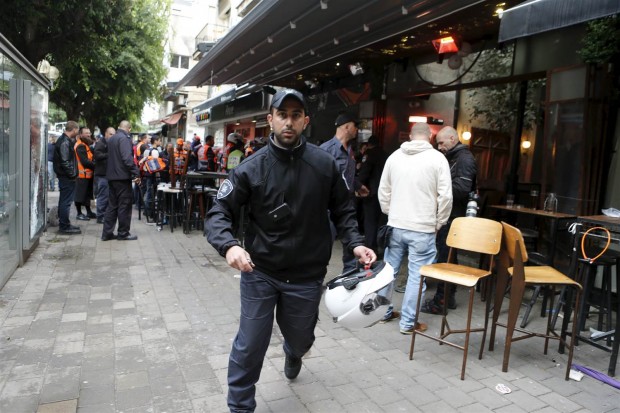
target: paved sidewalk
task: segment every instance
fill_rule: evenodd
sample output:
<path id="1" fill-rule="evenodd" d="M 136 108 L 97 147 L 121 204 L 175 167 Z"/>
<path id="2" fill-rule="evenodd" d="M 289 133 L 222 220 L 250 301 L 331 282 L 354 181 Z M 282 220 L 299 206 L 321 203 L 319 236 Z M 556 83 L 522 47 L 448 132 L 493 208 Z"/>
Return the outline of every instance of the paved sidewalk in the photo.
<path id="1" fill-rule="evenodd" d="M 0 292 L 0 413 L 55 412 L 226 412 L 226 369 L 229 350 L 237 328 L 239 308 L 238 278 L 197 231 L 185 236 L 179 227 L 172 234 L 167 226 L 161 231 L 138 220 L 135 212 L 131 232 L 139 236 L 138 241 L 100 241 L 101 225 L 90 222 L 73 221 L 82 227 L 82 235 L 72 236 L 57 235 L 57 228 L 50 228 L 24 267 L 19 269 Z M 284 378 L 282 340 L 276 325 L 257 391 L 258 412 L 586 412 L 620 412 L 620 391 L 586 376 L 581 382 L 563 381 L 566 356 L 558 354 L 554 342 L 547 356 L 542 354 L 543 340 L 531 339 L 513 344 L 509 373 L 502 373 L 503 331 L 499 331 L 496 351 L 477 359 L 481 336 L 473 336 L 465 381 L 459 380 L 462 353 L 419 336 L 414 360 L 408 361 L 410 337 L 399 334 L 397 322 L 352 331 L 333 323 L 322 304 L 316 344 L 305 358 L 299 379 L 291 382 Z M 575 362 L 606 372 L 608 355 L 583 344 L 575 351 Z M 458 326 L 466 299 L 459 290 L 459 308 L 451 312 L 453 326 Z M 329 275 L 338 275 L 341 250 L 336 243 Z M 439 330 L 440 317 L 424 314 L 421 320 L 428 323 L 430 332 Z M 482 325 L 482 303 L 477 299 L 475 325 Z M 501 382 L 513 391 L 503 395 L 494 389 Z M 57 193 L 50 193 L 50 205 L 55 205 Z M 402 300 L 402 294 L 395 294 L 395 300 Z M 543 324 L 538 316 L 533 322 Z"/>

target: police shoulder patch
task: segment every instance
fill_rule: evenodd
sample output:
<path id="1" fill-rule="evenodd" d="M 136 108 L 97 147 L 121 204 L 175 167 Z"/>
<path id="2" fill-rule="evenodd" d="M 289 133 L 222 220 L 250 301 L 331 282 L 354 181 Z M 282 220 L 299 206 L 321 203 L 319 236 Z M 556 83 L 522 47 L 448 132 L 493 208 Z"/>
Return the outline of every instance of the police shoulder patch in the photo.
<path id="1" fill-rule="evenodd" d="M 228 179 L 225 179 L 221 184 L 218 191 L 217 195 L 217 199 L 222 199 L 228 196 L 233 190 L 233 186 L 232 182 Z"/>

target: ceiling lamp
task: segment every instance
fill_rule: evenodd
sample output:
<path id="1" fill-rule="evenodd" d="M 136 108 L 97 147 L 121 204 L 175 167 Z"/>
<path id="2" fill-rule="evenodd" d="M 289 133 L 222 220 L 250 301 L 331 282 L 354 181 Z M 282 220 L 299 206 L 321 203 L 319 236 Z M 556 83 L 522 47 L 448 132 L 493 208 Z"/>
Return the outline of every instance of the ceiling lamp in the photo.
<path id="1" fill-rule="evenodd" d="M 409 116 L 408 121 L 409 119 L 409 123 L 427 123 L 433 125 L 441 125 L 445 124 L 443 119 L 438 119 L 431 116 Z"/>
<path id="2" fill-rule="evenodd" d="M 449 53 L 458 52 L 459 49 L 454 38 L 451 36 L 447 36 L 445 37 L 433 40 L 432 43 L 438 54 L 442 54 Z"/>
<path id="3" fill-rule="evenodd" d="M 324 10 L 328 8 L 327 1 L 325 0 L 320 0 L 320 7 L 323 11 Z"/>
<path id="4" fill-rule="evenodd" d="M 349 68 L 352 75 L 354 76 L 363 74 L 364 72 L 363 68 L 359 62 L 357 62 L 357 63 L 349 65 Z"/>

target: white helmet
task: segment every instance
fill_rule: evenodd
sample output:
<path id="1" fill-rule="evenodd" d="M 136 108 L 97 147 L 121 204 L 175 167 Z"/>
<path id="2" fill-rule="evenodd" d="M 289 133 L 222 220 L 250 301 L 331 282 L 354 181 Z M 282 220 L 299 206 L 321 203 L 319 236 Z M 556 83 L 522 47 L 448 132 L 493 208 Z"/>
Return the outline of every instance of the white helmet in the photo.
<path id="1" fill-rule="evenodd" d="M 332 316 L 334 322 L 349 328 L 358 328 L 369 327 L 382 319 L 392 301 L 394 274 L 393 267 L 382 261 L 374 263 L 370 269 L 353 270 L 339 276 L 327 283 L 325 295 L 325 305 Z"/>
<path id="2" fill-rule="evenodd" d="M 227 141 L 233 143 L 237 143 L 241 141 L 242 139 L 241 135 L 239 133 L 233 132 L 234 133 L 230 133 L 227 137 Z"/>

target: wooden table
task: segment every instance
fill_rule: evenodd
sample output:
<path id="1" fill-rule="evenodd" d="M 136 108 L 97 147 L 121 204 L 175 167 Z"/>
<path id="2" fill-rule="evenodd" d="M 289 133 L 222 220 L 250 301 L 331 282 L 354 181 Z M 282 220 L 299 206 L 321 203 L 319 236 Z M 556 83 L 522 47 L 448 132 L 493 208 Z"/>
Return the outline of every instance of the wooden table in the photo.
<path id="1" fill-rule="evenodd" d="M 559 222 L 562 220 L 578 219 L 576 215 L 557 212 L 550 212 L 539 209 L 520 207 L 509 207 L 505 205 L 491 205 L 490 208 L 508 212 L 514 214 L 520 214 L 532 216 L 550 221 L 550 228 L 551 238 L 549 248 L 548 256 L 545 257 L 546 264 L 553 266 L 557 241 L 557 237 L 559 226 Z"/>

